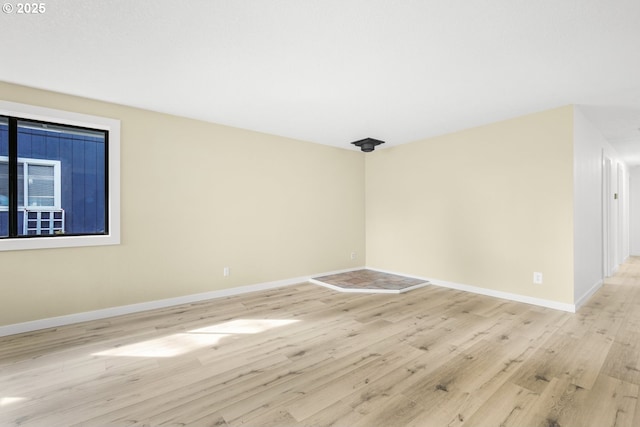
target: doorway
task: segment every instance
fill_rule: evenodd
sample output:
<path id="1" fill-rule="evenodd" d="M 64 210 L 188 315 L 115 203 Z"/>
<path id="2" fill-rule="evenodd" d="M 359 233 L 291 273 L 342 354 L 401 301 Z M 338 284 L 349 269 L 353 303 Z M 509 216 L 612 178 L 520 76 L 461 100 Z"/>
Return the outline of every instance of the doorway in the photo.
<path id="1" fill-rule="evenodd" d="M 606 156 L 603 149 L 602 158 L 602 213 L 603 277 L 609 277 L 616 273 L 618 266 L 624 261 L 625 247 L 624 249 L 625 241 L 623 235 L 625 228 L 624 206 L 622 202 L 627 195 L 623 193 L 625 175 L 624 170 L 621 164 Z"/>

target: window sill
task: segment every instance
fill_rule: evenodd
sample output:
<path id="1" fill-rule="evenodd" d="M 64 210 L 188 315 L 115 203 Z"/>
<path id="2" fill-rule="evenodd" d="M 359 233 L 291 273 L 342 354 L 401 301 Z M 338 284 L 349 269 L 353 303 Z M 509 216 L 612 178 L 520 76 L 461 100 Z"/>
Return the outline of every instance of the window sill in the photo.
<path id="1" fill-rule="evenodd" d="M 41 249 L 66 248 L 92 246 L 115 245 L 120 244 L 120 235 L 109 234 L 111 235 L 71 236 L 60 235 L 47 237 L 43 236 L 14 238 L 8 239 L 0 239 L 0 251 L 26 250 Z"/>

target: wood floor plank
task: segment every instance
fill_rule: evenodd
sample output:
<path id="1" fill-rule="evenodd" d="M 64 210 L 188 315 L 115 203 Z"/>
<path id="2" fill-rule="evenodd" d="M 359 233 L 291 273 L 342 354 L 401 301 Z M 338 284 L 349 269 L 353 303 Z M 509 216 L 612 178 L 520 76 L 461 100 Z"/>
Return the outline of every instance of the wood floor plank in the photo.
<path id="1" fill-rule="evenodd" d="M 210 401 L 236 395 L 234 390 L 246 391 L 252 387 L 246 383 L 259 376 L 265 370 L 277 369 L 290 363 L 281 355 L 274 355 L 254 360 L 253 364 L 239 364 L 234 368 L 223 372 L 217 371 L 211 372 L 201 365 L 187 371 L 165 369 L 139 381 L 135 385 L 123 390 L 121 394 L 110 401 L 108 406 L 101 405 L 102 399 L 92 399 L 88 402 L 83 402 L 81 406 L 91 408 L 95 416 L 89 421 L 93 426 L 109 423 L 121 424 L 128 420 L 135 420 L 135 424 L 151 421 L 155 424 L 174 420 L 180 411 L 188 409 L 189 405 L 198 406 L 201 400 Z"/>
<path id="2" fill-rule="evenodd" d="M 558 378 L 564 375 L 570 376 L 573 384 L 577 385 L 583 388 L 591 389 L 601 369 L 613 343 L 611 339 L 598 334 L 590 334 L 587 339 L 579 340 L 561 333 L 557 333 L 540 347 L 536 352 L 514 375 L 512 381 L 517 384 L 532 391 L 540 393 L 544 390 L 553 377 Z"/>
<path id="3" fill-rule="evenodd" d="M 428 380 L 416 383 L 401 393 L 420 404 L 428 410 L 416 418 L 410 425 L 462 425 L 464 420 L 472 414 L 503 385 L 526 358 L 529 350 L 522 338 L 522 343 L 493 340 L 482 340 L 440 366 L 428 376 Z"/>
<path id="4" fill-rule="evenodd" d="M 520 418 L 523 412 L 534 405 L 538 398 L 539 394 L 519 386 L 511 382 L 507 381 L 488 399 L 474 412 L 469 416 L 460 420 L 464 425 L 481 427 L 482 426 L 517 427 L 524 425 L 520 423 Z"/>
<path id="5" fill-rule="evenodd" d="M 566 376 L 561 378 L 554 378 L 536 401 L 514 417 L 512 425 L 549 426 L 592 426 L 613 427 L 632 426 L 638 392 L 637 386 L 604 376 L 599 377 L 595 388 L 591 391 L 582 388 L 573 384 L 570 377 Z"/>
<path id="6" fill-rule="evenodd" d="M 301 398 L 293 401 L 287 411 L 299 421 L 303 421 L 312 415 L 328 407 L 332 404 L 361 389 L 399 367 L 409 363 L 414 359 L 422 355 L 422 352 L 409 346 L 393 349 L 387 353 L 376 358 L 366 365 L 356 370 L 352 370 L 341 376 L 333 377 L 331 383 L 321 388 L 316 389 L 306 394 Z"/>
<path id="7" fill-rule="evenodd" d="M 621 380 L 640 385 L 640 331 L 627 330 L 623 333 L 616 335 L 616 336 L 602 368 L 602 373 Z"/>
<path id="8" fill-rule="evenodd" d="M 603 375 L 600 375 L 590 393 L 580 393 L 580 400 L 576 400 L 575 404 L 558 413 L 558 425 L 597 425 L 605 427 L 631 427 L 638 424 L 633 424 L 633 418 L 638 397 L 638 386 Z"/>
<path id="9" fill-rule="evenodd" d="M 419 403 L 414 400 L 407 397 L 404 395 L 400 394 L 391 397 L 390 402 L 383 407 L 376 408 L 352 424 L 353 427 L 374 427 L 397 426 L 405 426 L 410 425 L 410 422 L 420 415 L 425 413 L 429 409 L 424 407 Z"/>

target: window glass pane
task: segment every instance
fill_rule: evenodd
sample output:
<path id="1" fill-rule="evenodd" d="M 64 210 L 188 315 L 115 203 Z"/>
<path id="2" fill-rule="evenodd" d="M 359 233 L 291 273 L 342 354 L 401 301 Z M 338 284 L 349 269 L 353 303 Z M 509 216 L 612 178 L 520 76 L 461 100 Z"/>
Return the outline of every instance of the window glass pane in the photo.
<path id="1" fill-rule="evenodd" d="M 107 221 L 106 214 L 107 207 L 106 198 L 106 132 L 80 129 L 75 127 L 18 120 L 18 154 L 20 195 L 18 221 L 19 234 L 29 235 L 78 234 L 105 234 Z"/>
<path id="2" fill-rule="evenodd" d="M 28 168 L 27 182 L 28 184 L 27 192 L 28 196 L 28 207 L 41 207 L 45 206 L 50 207 L 55 207 L 55 195 L 54 170 L 54 166 L 44 165 L 40 165 L 30 164 Z"/>
<path id="3" fill-rule="evenodd" d="M 8 236 L 8 188 L 9 184 L 8 179 L 8 119 L 0 116 L 0 237 L 4 237 Z"/>

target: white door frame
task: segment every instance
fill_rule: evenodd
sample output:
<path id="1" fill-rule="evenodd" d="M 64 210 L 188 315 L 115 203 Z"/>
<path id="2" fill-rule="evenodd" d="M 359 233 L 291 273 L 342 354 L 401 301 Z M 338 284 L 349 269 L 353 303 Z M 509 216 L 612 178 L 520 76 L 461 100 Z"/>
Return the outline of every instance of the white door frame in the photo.
<path id="1" fill-rule="evenodd" d="M 617 242 L 616 249 L 616 257 L 615 262 L 616 270 L 624 261 L 624 240 L 623 233 L 625 229 L 624 224 L 624 202 L 626 195 L 623 190 L 624 188 L 623 182 L 624 178 L 624 173 L 621 162 L 620 164 L 618 161 L 616 171 L 616 187 L 615 194 L 616 196 L 614 201 L 616 213 L 616 238 Z"/>
<path id="2" fill-rule="evenodd" d="M 608 277 L 613 274 L 612 263 L 612 228 L 611 201 L 613 197 L 611 189 L 612 185 L 611 179 L 612 161 L 610 158 L 606 157 L 603 149 L 602 156 L 602 219 L 603 265 L 603 273 L 604 277 Z"/>

